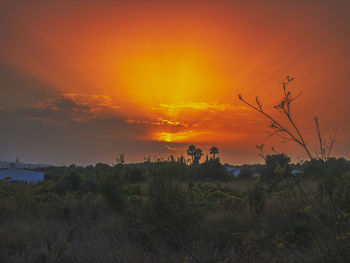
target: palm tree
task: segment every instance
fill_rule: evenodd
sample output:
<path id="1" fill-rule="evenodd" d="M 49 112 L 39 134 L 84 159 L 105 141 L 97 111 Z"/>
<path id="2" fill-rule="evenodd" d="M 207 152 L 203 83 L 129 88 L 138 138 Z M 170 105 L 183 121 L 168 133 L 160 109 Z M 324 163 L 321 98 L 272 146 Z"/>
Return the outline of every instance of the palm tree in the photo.
<path id="1" fill-rule="evenodd" d="M 196 145 L 191 144 L 193 145 L 189 145 L 187 151 L 187 155 L 191 156 L 192 162 L 193 163 L 194 163 L 196 151 L 198 149 L 194 146 Z"/>
<path id="2" fill-rule="evenodd" d="M 203 153 L 201 149 L 199 148 L 198 147 L 195 151 L 195 154 L 194 163 L 197 164 L 199 163 L 199 161 L 203 155 Z"/>
<path id="3" fill-rule="evenodd" d="M 201 149 L 200 148 L 196 148 L 196 146 L 194 145 L 190 145 L 187 150 L 187 155 L 191 156 L 192 162 L 192 164 L 198 164 L 199 162 L 199 161 L 203 155 L 203 153 Z"/>
<path id="4" fill-rule="evenodd" d="M 213 155 L 213 159 L 215 160 L 215 155 L 219 153 L 219 149 L 216 147 L 214 146 L 210 148 L 210 154 Z"/>

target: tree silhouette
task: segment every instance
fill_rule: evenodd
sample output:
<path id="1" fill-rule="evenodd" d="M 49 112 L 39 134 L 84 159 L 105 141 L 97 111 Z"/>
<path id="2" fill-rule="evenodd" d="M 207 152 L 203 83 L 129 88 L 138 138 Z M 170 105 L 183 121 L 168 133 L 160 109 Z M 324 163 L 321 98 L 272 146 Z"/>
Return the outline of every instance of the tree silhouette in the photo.
<path id="1" fill-rule="evenodd" d="M 196 146 L 192 144 L 191 146 L 190 144 L 187 150 L 187 155 L 191 156 L 192 162 L 192 164 L 198 164 L 199 162 L 199 161 L 203 155 L 203 153 L 201 149 L 200 148 L 196 148 Z"/>
<path id="2" fill-rule="evenodd" d="M 215 160 L 215 158 L 216 160 L 215 155 L 219 153 L 219 149 L 216 147 L 214 146 L 210 148 L 210 154 L 213 155 L 213 159 Z"/>
<path id="3" fill-rule="evenodd" d="M 187 151 L 187 155 L 191 156 L 192 162 L 193 164 L 194 162 L 194 160 L 197 147 L 196 149 L 195 145 L 191 144 L 193 145 L 189 145 Z"/>
<path id="4" fill-rule="evenodd" d="M 203 153 L 201 149 L 199 148 L 197 148 L 195 152 L 194 164 L 198 164 L 199 162 L 199 161 L 203 155 Z"/>

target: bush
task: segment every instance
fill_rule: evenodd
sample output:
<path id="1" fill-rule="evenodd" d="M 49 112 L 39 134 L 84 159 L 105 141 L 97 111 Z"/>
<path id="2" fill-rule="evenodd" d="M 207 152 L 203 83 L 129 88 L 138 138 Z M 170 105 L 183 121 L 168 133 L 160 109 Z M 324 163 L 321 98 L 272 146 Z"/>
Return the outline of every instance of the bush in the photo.
<path id="1" fill-rule="evenodd" d="M 75 191 L 81 191 L 83 188 L 84 181 L 85 179 L 84 175 L 73 168 L 70 168 L 67 173 L 62 177 L 60 179 L 57 186 L 57 190 L 59 193 L 63 193 Z"/>
<path id="2" fill-rule="evenodd" d="M 136 167 L 131 167 L 133 168 L 129 168 L 126 170 L 127 178 L 128 181 L 134 183 L 144 182 L 145 181 L 145 177 L 143 176 L 144 172 L 144 170 L 140 168 Z"/>
<path id="3" fill-rule="evenodd" d="M 98 184 L 100 192 L 107 201 L 114 211 L 120 213 L 124 212 L 127 205 L 127 199 L 124 179 L 121 177 L 122 165 L 118 165 L 114 167 L 112 172 L 108 174 L 100 175 L 100 179 Z"/>
<path id="4" fill-rule="evenodd" d="M 256 215 L 261 215 L 264 213 L 266 196 L 266 192 L 262 184 L 258 178 L 257 180 L 252 183 L 247 193 L 249 208 L 252 213 Z"/>
<path id="5" fill-rule="evenodd" d="M 242 168 L 240 171 L 240 172 L 238 176 L 240 178 L 244 178 L 249 179 L 247 178 L 252 178 L 252 174 L 253 174 L 252 170 L 246 168 Z"/>
<path id="6" fill-rule="evenodd" d="M 201 179 L 199 180 L 207 179 L 225 181 L 229 181 L 230 177 L 227 171 L 218 158 L 214 159 L 210 159 L 204 163 L 200 164 L 199 168 L 198 175 L 195 179 Z"/>
<path id="7" fill-rule="evenodd" d="M 267 181 L 278 180 L 289 177 L 290 176 L 290 172 L 291 168 L 290 168 L 289 164 L 291 160 L 285 153 L 279 154 L 281 153 L 277 154 L 267 155 L 266 158 L 265 162 L 266 164 L 262 174 L 262 180 Z"/>

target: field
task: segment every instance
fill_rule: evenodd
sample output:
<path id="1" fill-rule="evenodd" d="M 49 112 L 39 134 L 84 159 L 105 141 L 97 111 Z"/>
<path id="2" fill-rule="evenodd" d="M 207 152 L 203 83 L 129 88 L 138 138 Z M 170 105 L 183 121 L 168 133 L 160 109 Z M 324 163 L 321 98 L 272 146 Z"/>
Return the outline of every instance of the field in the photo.
<path id="1" fill-rule="evenodd" d="M 41 169 L 47 173 L 45 181 L 36 184 L 14 183 L 2 180 L 0 191 L 0 262 L 7 262 L 346 262 L 349 257 L 350 175 L 349 162 L 342 159 L 332 159 L 327 162 L 303 163 L 304 174 L 296 176 L 290 173 L 291 165 L 272 170 L 266 165 L 261 167 L 261 178 L 241 177 L 230 177 L 217 158 L 201 164 L 189 165 L 180 158 L 166 161 L 146 162 L 137 166 L 131 166 L 120 163 L 112 167 L 105 164 L 86 167 L 54 167 Z"/>

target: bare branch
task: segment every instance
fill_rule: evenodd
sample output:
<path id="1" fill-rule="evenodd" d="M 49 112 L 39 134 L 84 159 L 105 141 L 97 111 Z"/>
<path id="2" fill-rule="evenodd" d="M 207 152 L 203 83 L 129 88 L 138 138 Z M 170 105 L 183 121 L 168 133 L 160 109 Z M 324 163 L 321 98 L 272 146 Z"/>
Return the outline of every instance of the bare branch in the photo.
<path id="1" fill-rule="evenodd" d="M 327 156 L 326 154 L 327 159 L 328 159 L 333 149 L 334 144 L 335 144 L 337 132 L 337 129 L 334 133 L 334 134 L 330 139 L 330 143 L 328 149 Z"/>
<path id="2" fill-rule="evenodd" d="M 281 133 L 287 135 L 282 137 L 286 142 L 293 141 L 302 147 L 307 154 L 310 159 L 314 159 L 310 152 L 307 146 L 301 133 L 295 123 L 291 115 L 290 106 L 295 99 L 301 95 L 301 92 L 294 98 L 291 93 L 287 88 L 289 83 L 295 79 L 293 77 L 287 76 L 282 82 L 283 95 L 282 99 L 278 105 L 274 106 L 274 109 L 286 116 L 289 122 L 292 126 L 297 135 L 294 135 L 294 133 L 280 122 L 273 118 L 269 113 L 265 112 L 262 108 L 262 103 L 259 99 L 259 97 L 256 97 L 256 107 L 244 99 L 240 93 L 238 96 L 238 98 L 251 108 L 259 112 L 271 121 L 270 128 L 275 130 L 272 135 L 277 134 L 281 136 Z"/>
<path id="3" fill-rule="evenodd" d="M 319 125 L 318 121 L 318 117 L 314 117 L 315 124 L 316 126 L 316 130 L 319 142 L 320 152 L 321 157 L 324 161 L 325 157 L 325 151 L 323 145 L 322 138 Z"/>
<path id="4" fill-rule="evenodd" d="M 264 146 L 264 144 L 260 144 L 262 145 L 256 145 L 256 147 L 258 151 L 258 156 L 259 156 L 266 161 L 266 156 L 263 150 Z"/>

